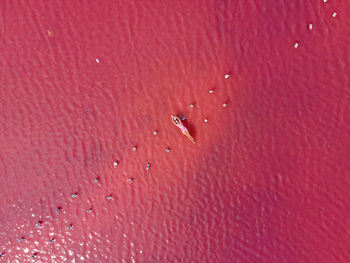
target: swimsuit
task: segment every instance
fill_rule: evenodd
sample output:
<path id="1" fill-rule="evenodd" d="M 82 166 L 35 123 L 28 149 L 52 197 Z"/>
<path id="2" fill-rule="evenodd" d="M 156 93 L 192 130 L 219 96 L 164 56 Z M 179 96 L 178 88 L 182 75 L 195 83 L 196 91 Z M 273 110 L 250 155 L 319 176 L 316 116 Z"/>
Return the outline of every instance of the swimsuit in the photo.
<path id="1" fill-rule="evenodd" d="M 184 134 L 187 130 L 187 129 L 181 122 L 179 125 L 178 123 L 178 126 L 181 130 Z"/>

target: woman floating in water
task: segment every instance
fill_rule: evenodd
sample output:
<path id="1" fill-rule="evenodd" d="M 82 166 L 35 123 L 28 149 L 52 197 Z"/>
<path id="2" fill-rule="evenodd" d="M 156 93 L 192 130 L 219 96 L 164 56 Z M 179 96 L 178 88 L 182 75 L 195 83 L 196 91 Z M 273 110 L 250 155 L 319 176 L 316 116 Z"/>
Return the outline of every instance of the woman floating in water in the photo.
<path id="1" fill-rule="evenodd" d="M 193 138 L 190 134 L 187 128 L 183 125 L 181 121 L 178 117 L 171 115 L 172 121 L 177 127 L 181 129 L 182 133 L 188 137 L 194 144 L 195 142 Z"/>

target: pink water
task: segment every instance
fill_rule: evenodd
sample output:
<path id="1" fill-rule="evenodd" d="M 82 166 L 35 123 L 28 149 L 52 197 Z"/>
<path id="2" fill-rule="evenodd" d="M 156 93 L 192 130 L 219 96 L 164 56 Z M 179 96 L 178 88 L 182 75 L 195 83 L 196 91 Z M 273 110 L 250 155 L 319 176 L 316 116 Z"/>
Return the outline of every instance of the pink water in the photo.
<path id="1" fill-rule="evenodd" d="M 350 107 L 349 71 L 350 53 L 350 1 L 231 1 L 220 0 L 184 1 L 111 1 L 72 1 L 15 0 L 0 2 L 0 150 L 0 225 L 0 262 L 318 262 L 350 262 L 350 205 L 348 192 L 350 185 Z M 188 126 L 196 141 L 193 145 L 171 122 L 170 114 L 186 115 Z"/>

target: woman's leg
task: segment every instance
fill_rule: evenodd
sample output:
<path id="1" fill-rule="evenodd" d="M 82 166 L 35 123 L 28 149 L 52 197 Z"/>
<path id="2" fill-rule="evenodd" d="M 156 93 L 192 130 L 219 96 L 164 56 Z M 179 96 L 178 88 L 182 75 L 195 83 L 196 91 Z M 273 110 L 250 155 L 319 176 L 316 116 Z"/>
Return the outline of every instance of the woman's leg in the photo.
<path id="1" fill-rule="evenodd" d="M 188 131 L 187 130 L 184 134 L 194 143 L 195 143 L 194 138 L 190 135 Z"/>

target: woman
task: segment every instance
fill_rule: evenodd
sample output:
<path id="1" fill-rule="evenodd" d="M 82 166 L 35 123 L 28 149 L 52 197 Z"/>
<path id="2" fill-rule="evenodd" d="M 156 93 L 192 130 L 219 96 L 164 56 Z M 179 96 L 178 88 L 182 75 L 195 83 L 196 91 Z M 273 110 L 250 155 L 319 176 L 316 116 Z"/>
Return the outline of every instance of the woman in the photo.
<path id="1" fill-rule="evenodd" d="M 195 142 L 193 138 L 190 134 L 187 128 L 183 125 L 181 121 L 178 117 L 171 115 L 172 121 L 177 127 L 181 129 L 182 133 L 188 137 L 194 144 Z"/>

